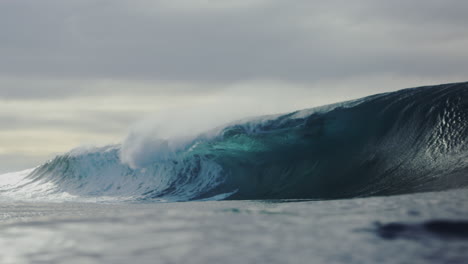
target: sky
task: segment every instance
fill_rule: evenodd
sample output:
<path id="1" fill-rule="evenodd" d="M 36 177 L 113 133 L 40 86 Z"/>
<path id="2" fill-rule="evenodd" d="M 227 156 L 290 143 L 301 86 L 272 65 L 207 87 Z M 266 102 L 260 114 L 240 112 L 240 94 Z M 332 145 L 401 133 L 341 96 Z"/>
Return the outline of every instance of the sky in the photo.
<path id="1" fill-rule="evenodd" d="M 34 167 L 59 154 L 81 145 L 102 145 L 120 143 L 135 124 L 162 119 L 169 125 L 226 122 L 247 116 L 286 112 L 409 87 L 463 81 L 468 81 L 468 15 L 468 0 L 393 0 L 320 1 L 302 0 L 102 0 L 0 0 L 0 173 Z"/>

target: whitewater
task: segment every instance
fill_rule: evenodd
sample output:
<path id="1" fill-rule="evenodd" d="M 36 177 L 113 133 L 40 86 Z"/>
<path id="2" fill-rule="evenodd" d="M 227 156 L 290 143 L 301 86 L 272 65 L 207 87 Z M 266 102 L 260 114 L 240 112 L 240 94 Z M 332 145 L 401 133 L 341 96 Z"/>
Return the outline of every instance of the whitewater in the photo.
<path id="1" fill-rule="evenodd" d="M 161 130 L 146 134 L 130 134 L 122 144 L 99 147 L 77 148 L 29 170 L 0 175 L 0 245 L 3 251 L 0 255 L 0 263 L 168 263 L 460 263 L 468 261 L 468 210 L 467 206 L 468 164 L 468 82 L 413 88 L 290 113 L 244 119 L 202 131 L 185 131 L 169 134 Z"/>

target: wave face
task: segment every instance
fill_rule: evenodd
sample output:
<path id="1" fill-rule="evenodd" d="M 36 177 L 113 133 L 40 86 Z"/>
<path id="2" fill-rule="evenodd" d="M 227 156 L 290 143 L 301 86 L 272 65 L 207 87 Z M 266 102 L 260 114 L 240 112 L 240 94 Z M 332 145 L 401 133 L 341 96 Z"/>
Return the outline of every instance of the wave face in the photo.
<path id="1" fill-rule="evenodd" d="M 65 199 L 69 197 L 79 197 L 83 199 L 105 199 L 155 201 L 179 201 L 215 199 L 329 199 L 401 194 L 428 191 L 436 191 L 468 186 L 468 82 L 410 89 L 376 95 L 353 101 L 281 115 L 262 117 L 231 124 L 218 130 L 196 137 L 166 159 L 158 160 L 143 169 L 134 169 L 122 163 L 119 156 L 121 149 L 120 145 L 80 152 L 72 152 L 56 158 L 32 171 L 24 172 L 0 188 L 0 195 L 27 198 Z"/>

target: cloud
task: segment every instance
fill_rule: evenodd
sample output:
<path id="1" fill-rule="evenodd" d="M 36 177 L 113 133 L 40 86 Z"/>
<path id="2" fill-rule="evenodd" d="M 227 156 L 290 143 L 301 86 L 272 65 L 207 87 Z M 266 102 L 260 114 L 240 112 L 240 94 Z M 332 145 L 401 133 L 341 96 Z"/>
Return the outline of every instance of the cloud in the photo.
<path id="1" fill-rule="evenodd" d="M 48 0 L 38 1 L 1 1 L 0 6 L 0 30 L 5 40 L 0 43 L 0 71 L 6 74 L 23 76 L 27 75 L 56 76 L 79 79 L 94 78 L 135 79 L 199 82 L 233 82 L 262 79 L 275 79 L 299 82 L 308 82 L 368 74 L 395 74 L 425 76 L 463 75 L 468 69 L 467 33 L 464 26 L 468 22 L 462 11 L 467 9 L 467 4 L 462 1 L 374 1 L 364 0 L 355 2 L 329 1 L 322 3 L 311 1 L 241 1 L 235 4 L 230 1 L 176 1 L 58 1 Z"/>
<path id="2" fill-rule="evenodd" d="M 175 95 L 183 97 L 189 95 L 198 95 L 211 92 L 216 89 L 220 85 L 200 83 L 191 83 L 182 81 L 140 80 L 120 80 L 108 78 L 101 79 L 97 78 L 84 79 L 74 78 L 30 76 L 10 76 L 0 75 L 0 99 L 13 100 L 48 99 L 71 99 L 79 97 L 90 97 L 98 95 L 103 96 L 112 97 L 142 94 L 164 96 L 171 96 Z"/>
<path id="3" fill-rule="evenodd" d="M 23 170 L 32 168 L 37 165 L 43 163 L 47 158 L 51 158 L 53 157 L 44 156 L 26 155 L 23 153 L 14 153 L 2 154 L 0 151 L 0 175 L 5 173 Z"/>
<path id="4" fill-rule="evenodd" d="M 54 153 L 66 151 L 79 144 L 94 143 L 104 144 L 119 141 L 134 122 L 143 119 L 158 123 L 166 116 L 178 116 L 182 123 L 186 112 L 198 112 L 207 119 L 205 126 L 246 116 L 285 112 L 402 88 L 431 84 L 465 81 L 468 70 L 468 34 L 466 30 L 468 2 L 453 0 L 378 1 L 374 0 L 343 1 L 229 0 L 137 0 L 133 1 L 115 0 L 1 0 L 0 5 L 0 154 L 0 170 L 14 163 L 23 168 L 31 167 Z M 24 159 L 16 162 L 10 160 L 23 155 Z"/>

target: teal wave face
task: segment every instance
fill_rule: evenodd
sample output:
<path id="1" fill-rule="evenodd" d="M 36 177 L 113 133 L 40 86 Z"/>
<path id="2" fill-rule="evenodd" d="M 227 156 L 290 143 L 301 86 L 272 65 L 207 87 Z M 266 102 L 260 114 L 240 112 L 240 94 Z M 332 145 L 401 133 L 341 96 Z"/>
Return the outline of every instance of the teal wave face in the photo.
<path id="1" fill-rule="evenodd" d="M 179 150 L 169 159 L 156 161 L 145 169 L 133 169 L 122 163 L 119 158 L 120 147 L 116 146 L 78 155 L 65 155 L 43 165 L 28 176 L 35 182 L 54 183 L 54 192 L 64 192 L 82 197 L 104 196 L 125 197 L 130 200 L 161 201 L 177 201 L 211 199 L 328 199 L 400 194 L 427 191 L 434 191 L 468 186 L 468 83 L 461 83 L 410 89 L 367 97 L 359 100 L 316 109 L 305 110 L 283 115 L 259 118 L 230 125 L 218 131 L 215 136 L 201 135 Z"/>
<path id="2" fill-rule="evenodd" d="M 198 145 L 196 152 L 209 156 L 220 165 L 227 176 L 223 191 L 237 190 L 231 199 L 286 199 L 290 198 L 323 199 L 395 194 L 463 187 L 468 184 L 468 149 L 466 141 L 468 137 L 468 84 L 458 84 L 405 90 L 397 92 L 370 97 L 359 104 L 351 107 L 338 107 L 324 113 L 319 112 L 300 118 L 295 118 L 299 113 L 284 115 L 266 122 L 251 124 L 247 123 L 227 127 L 218 139 Z M 250 127 L 255 127 L 255 132 L 249 131 Z"/>

